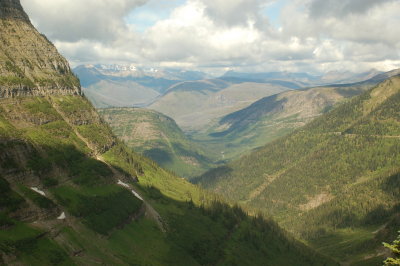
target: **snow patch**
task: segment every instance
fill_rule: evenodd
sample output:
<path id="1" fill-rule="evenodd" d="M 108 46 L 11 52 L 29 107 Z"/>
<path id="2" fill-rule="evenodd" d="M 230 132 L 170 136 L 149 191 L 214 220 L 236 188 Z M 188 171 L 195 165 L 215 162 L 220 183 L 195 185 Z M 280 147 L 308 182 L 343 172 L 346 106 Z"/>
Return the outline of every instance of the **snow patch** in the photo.
<path id="1" fill-rule="evenodd" d="M 130 188 L 130 186 L 126 183 L 125 183 L 120 180 L 119 179 L 117 184 L 122 186 L 126 188 Z M 134 194 L 134 196 L 143 201 L 144 201 L 142 197 L 135 191 L 133 190 L 130 191 Z"/>
<path id="2" fill-rule="evenodd" d="M 42 196 L 46 196 L 45 192 L 42 191 L 36 187 L 31 187 L 31 191 L 32 190 L 42 195 Z"/>
<path id="3" fill-rule="evenodd" d="M 66 218 L 65 212 L 62 212 L 60 216 L 56 219 L 61 220 L 67 219 Z"/>
<path id="4" fill-rule="evenodd" d="M 141 200 L 143 201 L 143 200 L 138 193 L 133 190 L 132 191 L 132 192 L 135 196 L 136 197 Z"/>
<path id="5" fill-rule="evenodd" d="M 120 180 L 119 179 L 117 184 L 122 186 L 126 188 L 130 188 L 128 184 L 125 183 Z"/>

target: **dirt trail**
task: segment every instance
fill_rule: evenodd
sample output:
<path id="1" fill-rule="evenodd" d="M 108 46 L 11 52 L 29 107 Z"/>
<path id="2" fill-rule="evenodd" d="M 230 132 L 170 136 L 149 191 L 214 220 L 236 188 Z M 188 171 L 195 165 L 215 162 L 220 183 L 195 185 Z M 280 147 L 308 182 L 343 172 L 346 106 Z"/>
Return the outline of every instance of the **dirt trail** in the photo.
<path id="1" fill-rule="evenodd" d="M 157 224 L 161 231 L 165 233 L 167 231 L 167 227 L 165 223 L 160 215 L 148 202 L 144 201 L 146 208 L 145 216 L 150 219 L 154 220 Z"/>

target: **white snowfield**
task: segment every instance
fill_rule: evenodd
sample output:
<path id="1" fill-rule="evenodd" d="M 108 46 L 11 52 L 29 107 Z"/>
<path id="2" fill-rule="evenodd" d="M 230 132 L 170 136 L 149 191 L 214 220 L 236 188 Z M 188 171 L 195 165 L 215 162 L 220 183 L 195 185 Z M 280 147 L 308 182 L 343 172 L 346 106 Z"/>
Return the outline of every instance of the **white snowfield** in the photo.
<path id="1" fill-rule="evenodd" d="M 42 195 L 42 196 L 46 196 L 45 192 L 42 191 L 36 187 L 31 187 L 31 191 L 32 190 Z"/>
<path id="2" fill-rule="evenodd" d="M 117 184 L 122 186 L 126 188 L 130 188 L 128 184 L 125 183 L 120 180 L 119 179 Z"/>
<path id="3" fill-rule="evenodd" d="M 56 219 L 61 220 L 67 219 L 66 218 L 65 212 L 62 212 L 60 216 Z"/>
<path id="4" fill-rule="evenodd" d="M 139 197 L 141 196 L 133 190 L 132 191 L 132 192 L 135 196 L 136 197 L 141 200 L 143 201 L 143 198 Z"/>
<path id="5" fill-rule="evenodd" d="M 125 183 L 120 180 L 119 179 L 117 184 L 122 186 L 126 188 L 130 188 L 130 186 L 129 185 Z M 132 190 L 131 191 L 134 195 L 134 196 L 143 201 L 144 201 L 143 199 L 136 191 Z"/>

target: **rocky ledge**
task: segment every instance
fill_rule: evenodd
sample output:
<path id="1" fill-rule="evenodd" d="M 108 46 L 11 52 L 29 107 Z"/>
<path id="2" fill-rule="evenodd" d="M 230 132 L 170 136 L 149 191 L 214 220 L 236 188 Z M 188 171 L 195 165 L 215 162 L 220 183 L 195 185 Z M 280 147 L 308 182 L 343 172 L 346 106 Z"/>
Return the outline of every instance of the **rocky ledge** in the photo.
<path id="1" fill-rule="evenodd" d="M 0 0 L 0 18 L 17 19 L 25 21 L 30 23 L 30 21 L 27 15 L 24 11 L 21 5 L 19 0 Z"/>
<path id="2" fill-rule="evenodd" d="M 18 87 L 0 87 L 0 98 L 11 98 L 18 97 L 39 96 L 62 95 L 82 95 L 81 89 L 78 87 L 73 88 L 69 87 L 56 88 L 50 87 L 40 87 L 32 88 L 24 86 L 20 86 Z"/>

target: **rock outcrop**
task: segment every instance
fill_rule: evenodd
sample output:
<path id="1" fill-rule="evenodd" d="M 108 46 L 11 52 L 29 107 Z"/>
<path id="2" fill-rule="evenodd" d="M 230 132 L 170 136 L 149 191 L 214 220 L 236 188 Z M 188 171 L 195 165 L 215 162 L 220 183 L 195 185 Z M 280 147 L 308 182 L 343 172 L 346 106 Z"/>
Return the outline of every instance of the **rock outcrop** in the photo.
<path id="1" fill-rule="evenodd" d="M 79 81 L 72 72 L 68 63 L 65 58 L 60 55 L 55 47 L 45 36 L 41 34 L 34 28 L 22 7 L 19 0 L 0 0 L 0 98 L 4 98 L 22 96 L 30 96 L 53 95 L 58 94 L 62 95 L 81 94 L 81 90 Z"/>
<path id="2" fill-rule="evenodd" d="M 20 1 L 10 0 L 0 0 L 0 18 L 2 19 L 6 18 L 11 19 L 17 19 L 25 21 L 30 23 L 29 19 L 27 15 L 23 10 L 22 5 L 21 7 Z"/>

